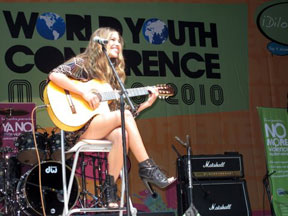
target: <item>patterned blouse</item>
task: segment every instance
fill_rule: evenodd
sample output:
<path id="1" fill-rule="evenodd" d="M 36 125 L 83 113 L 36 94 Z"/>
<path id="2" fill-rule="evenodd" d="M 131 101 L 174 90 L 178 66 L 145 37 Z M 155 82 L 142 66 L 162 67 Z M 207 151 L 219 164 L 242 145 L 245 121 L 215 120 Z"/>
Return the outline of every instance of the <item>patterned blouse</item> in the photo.
<path id="1" fill-rule="evenodd" d="M 62 73 L 64 74 L 70 78 L 82 81 L 90 81 L 87 77 L 86 73 L 84 73 L 84 64 L 83 66 L 84 61 L 82 58 L 76 57 L 71 62 L 62 64 L 57 67 L 48 74 L 53 73 Z M 79 139 L 82 134 L 86 131 L 90 124 L 93 118 L 91 118 L 83 127 L 78 130 L 71 132 L 66 131 L 65 134 L 65 139 L 66 143 L 70 146 L 73 146 Z M 120 108 L 120 105 L 119 101 L 113 101 L 113 102 L 109 104 L 110 110 L 116 110 Z M 72 72 L 77 66 L 80 69 L 75 71 L 78 71 L 73 73 Z M 138 117 L 138 113 L 133 113 L 134 117 Z M 126 109 L 130 109 L 130 106 L 125 106 Z M 139 106 L 137 106 L 139 105 L 135 106 L 136 110 L 138 110 Z M 47 82 L 51 81 L 48 78 Z"/>

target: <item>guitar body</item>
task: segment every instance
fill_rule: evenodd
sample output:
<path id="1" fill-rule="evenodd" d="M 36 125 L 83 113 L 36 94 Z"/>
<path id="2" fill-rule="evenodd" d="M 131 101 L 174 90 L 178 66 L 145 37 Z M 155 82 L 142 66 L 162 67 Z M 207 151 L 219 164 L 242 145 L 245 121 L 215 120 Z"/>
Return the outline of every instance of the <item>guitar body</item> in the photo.
<path id="1" fill-rule="evenodd" d="M 80 96 L 71 92 L 67 92 L 62 88 L 50 81 L 45 88 L 44 93 L 44 102 L 47 106 L 47 110 L 50 117 L 52 121 L 56 126 L 65 131 L 75 131 L 79 129 L 94 116 L 98 114 L 111 111 L 110 110 L 108 105 L 108 101 L 102 101 L 97 109 L 94 110 L 90 108 L 89 104 Z M 87 88 L 92 91 L 93 90 L 101 89 L 101 91 L 111 91 L 113 90 L 108 83 L 102 83 L 94 79 L 87 82 L 82 82 L 77 80 L 73 80 L 77 85 L 81 85 L 81 88 Z M 74 108 L 70 108 L 72 103 Z"/>

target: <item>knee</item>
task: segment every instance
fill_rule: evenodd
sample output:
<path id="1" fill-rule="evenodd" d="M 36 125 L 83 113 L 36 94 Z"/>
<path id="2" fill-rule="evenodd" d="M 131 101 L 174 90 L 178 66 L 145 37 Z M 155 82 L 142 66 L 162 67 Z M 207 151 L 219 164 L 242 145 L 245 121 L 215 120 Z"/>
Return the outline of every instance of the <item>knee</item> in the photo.
<path id="1" fill-rule="evenodd" d="M 128 119 L 133 119 L 134 120 L 133 114 L 132 114 L 130 110 L 125 110 L 125 114 L 124 112 L 125 116 L 125 119 L 130 120 Z"/>
<path id="2" fill-rule="evenodd" d="M 115 129 L 111 132 L 112 138 L 114 142 L 117 141 L 121 140 L 122 136 L 122 131 L 120 127 Z"/>
<path id="3" fill-rule="evenodd" d="M 113 144 L 120 145 L 122 146 L 123 145 L 122 140 L 122 128 L 120 127 L 115 129 L 114 129 L 111 134 L 112 134 L 112 138 L 113 140 L 112 139 Z M 127 150 L 128 148 L 128 134 L 126 130 L 125 129 L 126 144 Z"/>
<path id="4" fill-rule="evenodd" d="M 132 111 L 126 110 L 125 109 L 124 114 L 125 121 L 131 121 L 133 119 L 134 121 L 134 118 L 131 112 Z M 120 111 L 116 113 L 116 117 L 119 127 L 121 124 L 121 119 L 122 121 L 121 117 L 121 113 Z"/>

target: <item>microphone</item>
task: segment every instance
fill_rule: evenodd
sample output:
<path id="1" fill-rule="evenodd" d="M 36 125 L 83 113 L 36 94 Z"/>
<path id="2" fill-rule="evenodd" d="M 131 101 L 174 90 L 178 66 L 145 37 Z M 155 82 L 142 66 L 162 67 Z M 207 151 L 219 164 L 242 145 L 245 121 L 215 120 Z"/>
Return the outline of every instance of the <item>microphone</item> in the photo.
<path id="1" fill-rule="evenodd" d="M 104 39 L 97 36 L 96 35 L 93 39 L 93 41 L 99 43 L 101 45 L 106 45 L 108 43 L 108 39 Z"/>

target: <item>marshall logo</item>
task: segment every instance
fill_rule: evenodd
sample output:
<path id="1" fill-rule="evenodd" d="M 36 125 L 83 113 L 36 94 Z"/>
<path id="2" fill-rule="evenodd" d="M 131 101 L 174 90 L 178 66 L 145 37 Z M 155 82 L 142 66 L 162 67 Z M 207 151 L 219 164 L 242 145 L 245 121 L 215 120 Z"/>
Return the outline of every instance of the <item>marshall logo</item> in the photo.
<path id="1" fill-rule="evenodd" d="M 210 161 L 206 161 L 206 162 L 203 166 L 203 168 L 215 168 L 224 167 L 225 166 L 225 162 L 217 163 L 219 162 L 214 163 L 210 163 Z"/>
<path id="2" fill-rule="evenodd" d="M 232 208 L 232 204 L 226 204 L 228 205 L 221 204 L 223 205 L 218 205 L 215 203 L 213 203 L 209 209 L 210 211 L 223 210 L 231 210 Z"/>
<path id="3" fill-rule="evenodd" d="M 52 173 L 57 173 L 58 172 L 57 167 L 58 166 L 50 166 L 46 168 L 45 171 L 47 174 Z"/>

